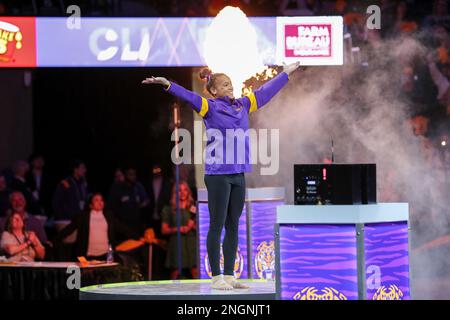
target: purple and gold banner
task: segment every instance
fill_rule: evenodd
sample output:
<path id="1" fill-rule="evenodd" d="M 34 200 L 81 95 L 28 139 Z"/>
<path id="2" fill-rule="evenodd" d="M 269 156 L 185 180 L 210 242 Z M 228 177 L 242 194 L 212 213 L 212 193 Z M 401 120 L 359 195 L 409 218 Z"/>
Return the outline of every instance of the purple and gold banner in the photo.
<path id="1" fill-rule="evenodd" d="M 408 227 L 407 222 L 398 222 L 394 223 L 366 224 L 364 233 L 365 237 L 365 242 L 366 284 L 367 289 L 366 294 L 366 299 L 371 300 L 397 300 L 410 299 L 409 268 L 408 243 Z"/>
<path id="2" fill-rule="evenodd" d="M 356 231 L 355 225 L 280 225 L 279 231 L 280 255 L 280 271 L 281 291 L 280 298 L 284 300 L 343 300 L 358 299 L 357 258 Z"/>
<path id="3" fill-rule="evenodd" d="M 203 279 L 211 278 L 212 276 L 207 253 L 206 244 L 207 235 L 209 227 L 209 213 L 208 204 L 204 202 L 199 202 L 198 209 L 198 226 L 199 252 L 199 264 L 200 278 Z M 239 221 L 239 229 L 238 234 L 239 238 L 234 271 L 236 278 L 248 278 L 247 266 L 247 231 L 246 222 L 247 224 L 245 205 Z M 221 255 L 220 268 L 223 273 L 223 254 L 221 249 Z M 221 238 L 221 242 L 223 242 L 224 232 L 223 230 Z"/>
<path id="4" fill-rule="evenodd" d="M 256 201 L 251 203 L 251 209 L 252 220 L 251 227 L 252 247 L 253 269 L 253 279 L 260 279 L 275 280 L 275 257 L 274 234 L 274 226 L 276 222 L 276 207 L 285 203 L 282 201 Z"/>

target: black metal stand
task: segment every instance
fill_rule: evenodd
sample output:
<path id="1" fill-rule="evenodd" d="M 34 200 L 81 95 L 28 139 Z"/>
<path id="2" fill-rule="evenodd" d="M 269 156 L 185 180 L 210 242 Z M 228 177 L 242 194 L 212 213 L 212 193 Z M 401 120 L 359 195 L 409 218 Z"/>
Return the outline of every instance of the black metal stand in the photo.
<path id="1" fill-rule="evenodd" d="M 179 106 L 176 102 L 173 104 L 174 120 L 175 144 L 176 168 L 175 186 L 176 198 L 176 206 L 177 228 L 177 239 L 178 271 L 178 278 L 180 278 L 182 273 L 182 260 L 181 235 L 180 231 L 181 225 L 181 220 L 179 192 L 179 163 L 178 159 L 179 155 L 178 145 L 179 141 L 179 136 L 178 129 L 180 124 L 179 113 Z"/>

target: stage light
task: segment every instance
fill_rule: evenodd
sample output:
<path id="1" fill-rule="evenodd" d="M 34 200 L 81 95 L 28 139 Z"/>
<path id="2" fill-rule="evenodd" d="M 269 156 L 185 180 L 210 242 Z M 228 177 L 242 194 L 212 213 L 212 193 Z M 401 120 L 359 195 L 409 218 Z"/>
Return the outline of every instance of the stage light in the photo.
<path id="1" fill-rule="evenodd" d="M 441 147 L 446 147 L 448 144 L 448 136 L 443 136 L 442 138 L 441 136 L 441 141 L 440 143 Z"/>

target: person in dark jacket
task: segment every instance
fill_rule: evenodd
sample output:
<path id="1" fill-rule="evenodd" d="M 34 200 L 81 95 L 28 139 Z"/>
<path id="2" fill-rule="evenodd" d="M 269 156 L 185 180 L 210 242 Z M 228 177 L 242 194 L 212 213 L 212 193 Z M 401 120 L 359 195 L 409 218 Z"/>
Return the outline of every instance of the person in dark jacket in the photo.
<path id="1" fill-rule="evenodd" d="M 54 189 L 54 185 L 45 165 L 45 160 L 43 156 L 37 153 L 31 155 L 29 159 L 30 169 L 26 175 L 26 182 L 28 187 L 31 191 L 34 197 L 38 202 L 47 217 L 51 216 L 51 210 L 52 212 L 51 203 L 52 193 Z"/>
<path id="2" fill-rule="evenodd" d="M 77 239 L 75 243 L 75 253 L 76 257 L 84 256 L 89 260 L 106 260 L 106 255 L 110 244 L 114 248 L 116 244 L 116 234 L 120 233 L 129 238 L 139 238 L 138 234 L 134 233 L 116 220 L 111 212 L 105 209 L 105 205 L 103 197 L 100 193 L 96 193 L 88 198 L 87 208 L 74 216 L 70 224 L 60 231 L 54 240 L 54 243 L 57 247 L 64 239 L 75 231 L 77 231 Z"/>
<path id="3" fill-rule="evenodd" d="M 164 177 L 161 166 L 155 164 L 152 169 L 152 177 L 148 186 L 149 196 L 149 201 L 148 210 L 146 214 L 146 221 L 148 226 L 154 229 L 156 235 L 159 237 L 161 236 L 161 217 L 162 211 L 164 207 L 170 205 L 171 185 L 169 180 Z"/>
<path id="4" fill-rule="evenodd" d="M 8 187 L 7 185 L 6 178 L 1 172 L 0 175 L 0 217 L 5 217 L 8 209 L 10 208 L 9 198 L 11 191 Z"/>
<path id="5" fill-rule="evenodd" d="M 144 212 L 143 208 L 147 207 L 149 202 L 147 194 L 142 184 L 137 179 L 137 174 L 135 169 L 130 167 L 125 170 L 125 181 L 120 183 L 114 184 L 111 189 L 108 201 L 108 208 L 114 212 L 116 218 L 128 227 L 136 232 L 142 233 L 145 229 L 145 220 L 142 213 Z"/>
<path id="6" fill-rule="evenodd" d="M 29 166 L 28 163 L 22 160 L 14 162 L 13 168 L 13 172 L 14 176 L 11 181 L 10 186 L 13 191 L 19 191 L 24 195 L 27 205 L 28 212 L 33 215 L 42 215 L 43 213 L 42 209 L 39 204 L 37 200 L 28 186 L 26 182 L 26 176 L 29 170 Z"/>
<path id="7" fill-rule="evenodd" d="M 55 220 L 70 220 L 78 213 L 84 209 L 86 200 L 88 195 L 88 186 L 86 180 L 86 166 L 84 162 L 78 160 L 74 160 L 71 166 L 71 176 L 61 181 L 58 185 L 54 194 L 52 202 Z"/>

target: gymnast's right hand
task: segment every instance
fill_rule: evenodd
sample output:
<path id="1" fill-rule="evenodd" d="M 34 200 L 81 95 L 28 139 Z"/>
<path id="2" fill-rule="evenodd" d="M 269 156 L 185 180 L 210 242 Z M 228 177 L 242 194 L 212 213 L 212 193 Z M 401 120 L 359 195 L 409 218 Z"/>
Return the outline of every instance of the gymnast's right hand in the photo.
<path id="1" fill-rule="evenodd" d="M 143 83 L 141 84 L 160 84 L 166 87 L 167 87 L 171 84 L 170 83 L 166 78 L 162 77 L 154 77 L 152 76 L 151 78 L 147 78 L 141 82 Z"/>

